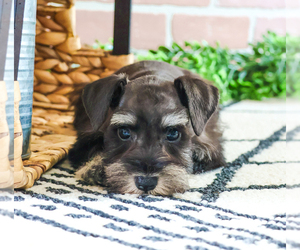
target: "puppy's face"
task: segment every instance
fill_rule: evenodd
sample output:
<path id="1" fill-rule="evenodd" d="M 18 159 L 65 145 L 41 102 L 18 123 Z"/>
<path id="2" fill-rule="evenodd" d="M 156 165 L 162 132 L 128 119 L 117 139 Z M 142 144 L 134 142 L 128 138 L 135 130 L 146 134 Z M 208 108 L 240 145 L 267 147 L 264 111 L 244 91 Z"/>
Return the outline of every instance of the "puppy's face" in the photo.
<path id="1" fill-rule="evenodd" d="M 192 165 L 191 138 L 193 134 L 191 125 L 189 120 L 188 111 L 181 103 L 173 83 L 171 82 L 166 82 L 159 84 L 148 84 L 151 79 L 145 79 L 147 84 L 136 83 L 134 82 L 127 86 L 118 106 L 108 117 L 104 130 L 104 149 L 102 153 L 103 163 L 105 165 L 106 181 L 107 185 L 115 192 L 122 193 L 136 193 L 140 194 L 145 193 L 167 195 L 177 192 L 184 192 L 188 187 L 186 176 Z M 158 80 L 151 78 L 152 81 Z"/>
<path id="2" fill-rule="evenodd" d="M 88 163 L 78 171 L 78 174 L 86 180 L 90 180 L 94 183 L 106 184 L 112 192 L 161 195 L 170 195 L 176 192 L 183 192 L 189 188 L 187 174 L 192 172 L 193 158 L 192 141 L 199 136 L 209 118 L 216 108 L 216 98 L 210 97 L 202 98 L 202 108 L 197 101 L 190 101 L 193 95 L 199 95 L 204 91 L 209 92 L 211 87 L 201 81 L 200 88 L 193 84 L 186 83 L 185 79 L 173 82 L 153 76 L 142 77 L 129 82 L 124 76 L 116 76 L 112 83 L 103 91 L 105 86 L 93 83 L 94 86 L 86 88 L 82 98 L 84 107 L 94 131 L 100 131 L 103 135 L 101 150 L 95 152 Z M 99 100 L 102 100 L 102 104 L 98 104 Z M 201 109 L 206 105 L 206 110 Z"/>

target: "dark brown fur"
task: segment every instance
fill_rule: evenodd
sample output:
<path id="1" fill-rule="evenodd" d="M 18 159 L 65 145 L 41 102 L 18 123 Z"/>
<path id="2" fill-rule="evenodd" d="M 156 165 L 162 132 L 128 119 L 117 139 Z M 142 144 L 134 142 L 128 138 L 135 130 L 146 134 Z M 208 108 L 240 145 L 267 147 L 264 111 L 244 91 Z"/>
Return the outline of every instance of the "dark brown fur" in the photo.
<path id="1" fill-rule="evenodd" d="M 189 188 L 187 175 L 191 173 L 198 173 L 216 168 L 225 164 L 221 142 L 221 133 L 218 126 L 218 100 L 219 96 L 217 88 L 205 82 L 196 75 L 184 70 L 166 63 L 150 61 L 144 61 L 124 67 L 111 76 L 92 83 L 86 86 L 76 104 L 74 125 L 78 132 L 77 141 L 70 151 L 69 158 L 73 166 L 80 167 L 78 175 L 93 184 L 106 185 L 111 192 L 163 195 L 170 195 L 176 192 L 183 192 Z M 185 125 L 176 125 L 176 119 L 174 127 L 180 135 L 179 140 L 171 141 L 165 137 L 169 130 L 161 124 L 173 122 L 172 118 L 175 113 L 179 123 L 188 120 Z M 130 140 L 122 140 L 118 132 L 124 127 L 130 131 Z M 143 179 L 153 181 L 153 187 L 149 190 L 139 188 L 144 185 Z M 133 124 L 122 123 L 122 113 L 127 120 L 131 118 L 134 120 Z"/>

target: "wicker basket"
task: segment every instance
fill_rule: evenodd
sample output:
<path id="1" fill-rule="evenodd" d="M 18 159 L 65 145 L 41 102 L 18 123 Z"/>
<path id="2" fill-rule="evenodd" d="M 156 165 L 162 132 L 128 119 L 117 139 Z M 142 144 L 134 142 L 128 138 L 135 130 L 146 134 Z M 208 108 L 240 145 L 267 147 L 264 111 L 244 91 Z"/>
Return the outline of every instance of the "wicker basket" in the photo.
<path id="1" fill-rule="evenodd" d="M 77 84 L 88 83 L 107 76 L 113 73 L 116 69 L 133 62 L 133 55 L 115 56 L 111 56 L 109 52 L 106 52 L 100 49 L 81 48 L 80 40 L 75 31 L 75 13 L 74 0 L 56 0 L 54 5 L 53 1 L 46 0 L 38 0 L 37 13 L 36 38 L 35 76 L 34 85 L 34 101 L 33 105 L 36 107 L 51 108 L 62 110 L 68 110 L 70 101 L 68 96 Z"/>
<path id="2" fill-rule="evenodd" d="M 34 82 L 31 148 L 32 153 L 30 159 L 22 162 L 22 171 L 19 171 L 21 176 L 16 181 L 16 172 L 14 186 L 16 188 L 27 188 L 33 186 L 35 181 L 46 171 L 67 155 L 69 149 L 76 139 L 76 133 L 72 126 L 73 116 L 72 107 L 70 107 L 70 102 L 69 95 L 77 85 L 85 83 L 85 84 L 110 75 L 116 70 L 123 66 L 133 63 L 134 59 L 133 55 L 112 56 L 110 52 L 99 49 L 85 48 L 81 47 L 80 39 L 75 32 L 75 14 L 74 0 L 37 0 L 37 14 Z M 15 142 L 15 146 L 19 147 Z"/>

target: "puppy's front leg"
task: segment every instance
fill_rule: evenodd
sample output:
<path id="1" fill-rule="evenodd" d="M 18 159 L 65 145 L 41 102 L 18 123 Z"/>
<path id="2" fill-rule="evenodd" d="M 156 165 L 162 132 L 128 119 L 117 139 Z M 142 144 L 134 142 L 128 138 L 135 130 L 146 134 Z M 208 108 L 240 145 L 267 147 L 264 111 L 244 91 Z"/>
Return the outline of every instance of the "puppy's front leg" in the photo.
<path id="1" fill-rule="evenodd" d="M 76 173 L 76 177 L 80 179 L 82 179 L 92 185 L 98 185 L 105 186 L 105 170 L 103 162 L 103 159 L 99 154 L 92 159 L 88 162 L 85 163 Z"/>
<path id="2" fill-rule="evenodd" d="M 225 165 L 225 161 L 222 155 L 223 154 L 215 154 L 217 153 L 211 154 L 207 154 L 208 149 L 204 148 L 199 147 L 195 148 L 194 147 L 193 156 L 193 173 L 195 174 L 202 173 L 207 171 L 212 170 Z"/>
<path id="3" fill-rule="evenodd" d="M 193 149 L 192 160 L 193 158 L 193 173 L 200 173 L 218 168 L 218 167 L 225 166 L 226 162 L 224 157 L 223 154 L 223 149 L 221 144 L 219 140 L 219 136 L 212 138 L 215 140 L 211 140 L 209 137 L 201 135 L 203 136 L 198 137 L 194 137 L 192 141 Z"/>
<path id="4" fill-rule="evenodd" d="M 78 133 L 78 137 L 77 140 L 73 146 L 69 151 L 68 158 L 72 166 L 72 167 L 77 168 L 81 167 L 84 164 L 89 161 L 96 155 L 103 150 L 103 133 L 101 132 L 94 132 L 92 133 Z"/>

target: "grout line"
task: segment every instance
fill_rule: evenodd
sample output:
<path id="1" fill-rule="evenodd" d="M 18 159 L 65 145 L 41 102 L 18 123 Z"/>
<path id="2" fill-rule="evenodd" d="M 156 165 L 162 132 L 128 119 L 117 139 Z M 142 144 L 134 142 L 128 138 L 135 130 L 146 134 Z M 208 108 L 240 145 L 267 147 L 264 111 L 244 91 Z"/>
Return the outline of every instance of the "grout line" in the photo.
<path id="1" fill-rule="evenodd" d="M 165 46 L 167 47 L 171 47 L 173 40 L 174 42 L 173 35 L 172 22 L 173 18 L 173 14 L 171 13 L 166 13 L 166 27 L 165 25 L 166 30 L 165 35 L 166 35 Z"/>
<path id="2" fill-rule="evenodd" d="M 180 6 L 165 4 L 167 5 L 154 5 L 132 4 L 132 12 L 148 13 L 163 14 L 176 14 L 199 15 L 197 16 L 206 15 L 213 16 L 218 15 L 231 17 L 236 16 L 257 16 L 274 18 L 275 17 L 285 17 L 287 13 L 288 17 L 297 17 L 299 13 L 297 9 L 284 9 L 286 8 L 278 9 L 254 8 L 246 8 L 224 7 L 219 7 L 213 4 L 213 0 L 209 6 Z M 75 5 L 77 10 L 105 11 L 114 11 L 114 3 L 103 3 L 92 1 L 77 1 Z"/>
<path id="3" fill-rule="evenodd" d="M 248 32 L 248 43 L 253 43 L 254 41 L 255 35 L 255 31 L 257 20 L 257 18 L 255 17 L 251 17 L 249 18 L 250 20 Z"/>

